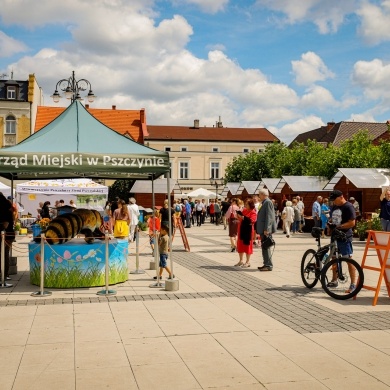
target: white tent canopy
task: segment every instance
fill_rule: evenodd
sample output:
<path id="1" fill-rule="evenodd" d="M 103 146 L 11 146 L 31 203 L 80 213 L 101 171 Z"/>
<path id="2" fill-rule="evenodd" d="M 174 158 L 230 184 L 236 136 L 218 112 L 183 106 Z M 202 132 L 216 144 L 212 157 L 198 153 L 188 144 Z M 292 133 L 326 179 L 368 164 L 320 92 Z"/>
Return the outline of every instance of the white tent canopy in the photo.
<path id="1" fill-rule="evenodd" d="M 29 213 L 35 217 L 37 214 L 37 209 L 39 206 L 39 202 L 50 201 L 51 203 L 51 207 L 53 207 L 56 200 L 62 199 L 67 205 L 72 199 L 77 205 L 77 196 L 91 196 L 91 202 L 89 206 L 100 210 L 104 204 L 108 194 L 108 187 L 95 182 L 90 179 L 68 179 L 64 180 L 34 180 L 16 185 L 17 200 L 23 205 L 25 214 Z M 104 198 L 99 204 L 93 197 Z"/>
<path id="2" fill-rule="evenodd" d="M 0 192 L 3 193 L 4 196 L 7 197 L 11 195 L 11 188 L 8 186 L 1 182 L 0 183 Z"/>
<path id="3" fill-rule="evenodd" d="M 18 194 L 35 193 L 63 195 L 65 194 L 82 195 L 108 195 L 108 187 L 95 182 L 90 179 L 67 179 L 65 180 L 34 180 L 16 185 L 16 191 Z"/>
<path id="4" fill-rule="evenodd" d="M 187 193 L 187 196 L 193 198 L 214 198 L 216 197 L 216 193 L 208 190 L 204 188 L 199 188 L 191 192 Z"/>

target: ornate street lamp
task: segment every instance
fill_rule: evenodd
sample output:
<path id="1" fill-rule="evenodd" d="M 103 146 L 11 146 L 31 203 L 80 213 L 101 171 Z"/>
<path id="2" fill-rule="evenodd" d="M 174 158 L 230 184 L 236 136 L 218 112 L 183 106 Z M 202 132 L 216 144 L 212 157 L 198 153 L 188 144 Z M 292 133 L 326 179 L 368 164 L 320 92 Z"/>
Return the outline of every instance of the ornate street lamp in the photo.
<path id="1" fill-rule="evenodd" d="M 69 79 L 63 79 L 57 82 L 56 87 L 54 92 L 51 96 L 54 102 L 58 103 L 61 97 L 62 97 L 58 91 L 59 90 L 64 92 L 65 97 L 73 102 L 76 100 L 83 100 L 80 95 L 80 92 L 85 91 L 89 89 L 87 96 L 88 102 L 93 102 L 96 97 L 92 91 L 91 83 L 85 79 L 75 80 L 75 73 L 73 70 L 72 75 Z"/>
<path id="2" fill-rule="evenodd" d="M 224 183 L 224 178 L 222 177 L 220 178 L 210 178 L 210 185 L 215 186 L 216 188 L 216 199 L 218 199 L 218 187 L 223 185 Z"/>

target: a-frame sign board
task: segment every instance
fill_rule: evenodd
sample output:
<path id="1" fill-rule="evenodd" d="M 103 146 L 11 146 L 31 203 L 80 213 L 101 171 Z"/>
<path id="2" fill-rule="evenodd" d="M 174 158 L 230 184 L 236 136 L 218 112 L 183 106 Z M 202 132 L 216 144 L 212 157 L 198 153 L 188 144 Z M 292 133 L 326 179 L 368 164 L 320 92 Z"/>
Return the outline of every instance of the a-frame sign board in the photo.
<path id="1" fill-rule="evenodd" d="M 375 294 L 372 305 L 375 306 L 377 302 L 383 279 L 384 280 L 387 290 L 389 298 L 390 296 L 390 232 L 375 231 L 369 230 L 368 236 L 364 253 L 362 261 L 361 266 L 363 270 L 377 271 L 379 274 L 377 285 L 373 286 L 363 285 L 363 288 L 373 291 L 375 291 Z M 370 249 L 376 250 L 377 255 L 379 262 L 379 267 L 372 266 L 370 265 L 366 265 L 366 260 Z M 356 296 L 353 298 L 356 299 Z"/>
<path id="2" fill-rule="evenodd" d="M 173 241 L 175 236 L 175 232 L 177 228 L 178 228 L 181 234 L 181 235 L 185 250 L 190 253 L 190 249 L 184 226 L 183 227 L 182 221 L 180 216 L 176 217 L 175 215 L 174 219 L 175 223 L 174 222 L 175 228 L 172 235 L 172 243 Z"/>

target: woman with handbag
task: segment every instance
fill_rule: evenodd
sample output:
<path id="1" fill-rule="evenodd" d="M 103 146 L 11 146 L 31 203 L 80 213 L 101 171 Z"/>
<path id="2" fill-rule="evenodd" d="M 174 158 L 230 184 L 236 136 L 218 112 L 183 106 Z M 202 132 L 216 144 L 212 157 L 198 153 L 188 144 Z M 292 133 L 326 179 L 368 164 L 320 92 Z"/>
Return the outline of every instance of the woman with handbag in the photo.
<path id="1" fill-rule="evenodd" d="M 253 252 L 253 244 L 254 224 L 256 223 L 257 215 L 254 202 L 252 198 L 245 199 L 244 208 L 236 213 L 239 221 L 237 237 L 237 251 L 239 255 L 239 262 L 234 266 L 241 266 L 244 268 L 250 267 L 250 259 Z M 246 263 L 243 262 L 244 252 L 246 256 Z"/>
<path id="2" fill-rule="evenodd" d="M 231 246 L 231 252 L 235 252 L 237 244 L 237 238 L 238 224 L 239 222 L 237 216 L 237 211 L 239 211 L 238 201 L 237 198 L 233 198 L 231 202 L 231 204 L 227 212 L 226 213 L 225 217 L 228 222 L 228 228 L 229 228 L 228 232 L 230 240 Z"/>
<path id="3" fill-rule="evenodd" d="M 130 217 L 126 203 L 122 200 L 118 200 L 118 208 L 114 211 L 113 215 L 114 227 L 114 237 L 117 238 L 123 239 L 128 237 L 129 235 L 129 231 Z"/>

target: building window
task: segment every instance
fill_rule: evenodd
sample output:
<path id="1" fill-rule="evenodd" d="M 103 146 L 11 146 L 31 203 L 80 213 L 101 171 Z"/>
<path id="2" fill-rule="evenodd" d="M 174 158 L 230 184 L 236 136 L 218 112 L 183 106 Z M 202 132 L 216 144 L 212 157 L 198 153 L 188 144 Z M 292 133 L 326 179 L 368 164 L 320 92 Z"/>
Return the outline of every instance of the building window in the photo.
<path id="1" fill-rule="evenodd" d="M 218 179 L 220 176 L 219 177 L 220 169 L 220 163 L 218 162 L 211 162 L 210 169 L 210 178 L 214 179 Z"/>
<path id="2" fill-rule="evenodd" d="M 8 134 L 16 134 L 16 120 L 14 116 L 10 115 L 9 114 L 6 118 L 6 129 L 5 133 Z"/>
<path id="3" fill-rule="evenodd" d="M 212 150 L 213 153 L 218 153 L 219 152 L 219 148 L 217 147 L 213 147 Z"/>
<path id="4" fill-rule="evenodd" d="M 249 153 L 249 149 L 248 148 L 244 148 L 243 151 L 243 153 Z"/>
<path id="5" fill-rule="evenodd" d="M 8 87 L 7 88 L 7 99 L 14 100 L 16 99 L 16 87 L 14 86 L 10 86 Z"/>
<path id="6" fill-rule="evenodd" d="M 172 151 L 171 150 L 171 147 L 165 147 L 165 151 L 168 152 Z"/>
<path id="7" fill-rule="evenodd" d="M 179 165 L 179 179 L 189 179 L 189 163 L 187 162 L 180 162 Z"/>
<path id="8" fill-rule="evenodd" d="M 187 152 L 188 151 L 188 147 L 184 146 L 182 147 L 181 148 L 182 153 L 183 152 Z"/>
<path id="9" fill-rule="evenodd" d="M 258 150 L 259 153 L 263 153 L 264 151 L 264 149 L 258 149 Z"/>

